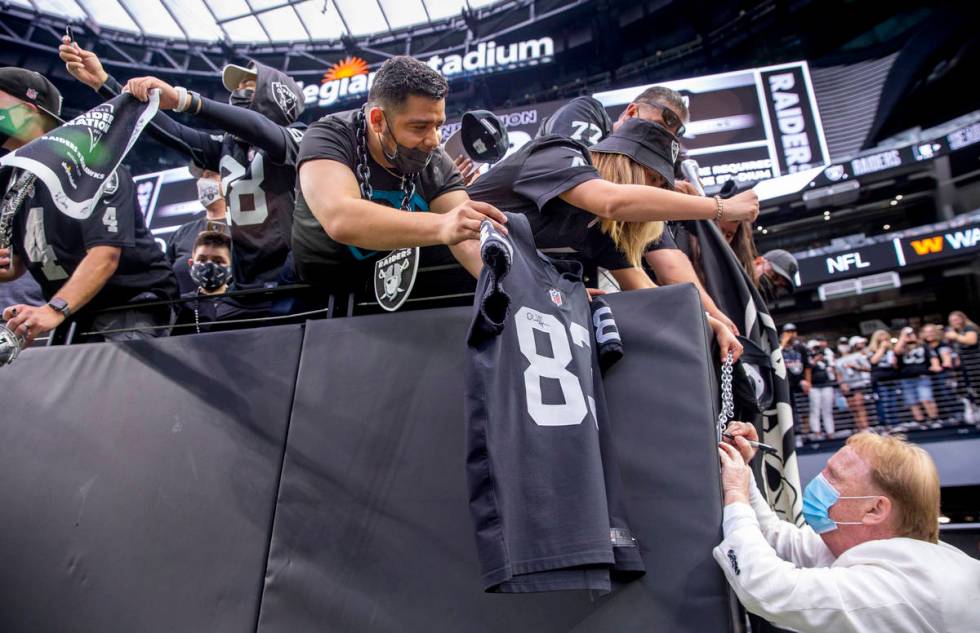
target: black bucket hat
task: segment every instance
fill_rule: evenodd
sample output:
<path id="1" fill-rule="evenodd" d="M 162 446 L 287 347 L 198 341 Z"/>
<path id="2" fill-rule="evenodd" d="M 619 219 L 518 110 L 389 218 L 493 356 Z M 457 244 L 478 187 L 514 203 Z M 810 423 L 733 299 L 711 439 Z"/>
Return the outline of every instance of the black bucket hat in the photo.
<path id="1" fill-rule="evenodd" d="M 656 123 L 634 117 L 626 120 L 610 135 L 590 148 L 592 152 L 624 154 L 663 177 L 672 189 L 675 185 L 675 164 L 680 148 L 679 144 L 675 136 L 662 126 Z"/>
<path id="2" fill-rule="evenodd" d="M 61 117 L 62 97 L 59 91 L 49 80 L 39 73 L 18 67 L 1 67 L 0 72 L 0 89 L 17 98 L 33 105 L 53 118 L 60 124 L 65 123 Z"/>

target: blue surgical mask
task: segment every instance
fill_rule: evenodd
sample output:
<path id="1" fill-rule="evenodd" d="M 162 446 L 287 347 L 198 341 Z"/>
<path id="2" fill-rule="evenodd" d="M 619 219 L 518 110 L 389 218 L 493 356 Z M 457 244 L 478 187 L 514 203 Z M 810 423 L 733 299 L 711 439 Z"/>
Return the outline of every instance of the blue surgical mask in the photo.
<path id="1" fill-rule="evenodd" d="M 837 529 L 839 525 L 862 525 L 862 521 L 838 522 L 829 517 L 829 509 L 840 499 L 862 499 L 875 498 L 879 495 L 865 496 L 841 496 L 837 490 L 820 473 L 806 486 L 803 496 L 803 514 L 808 525 L 818 534 L 822 534 Z"/>

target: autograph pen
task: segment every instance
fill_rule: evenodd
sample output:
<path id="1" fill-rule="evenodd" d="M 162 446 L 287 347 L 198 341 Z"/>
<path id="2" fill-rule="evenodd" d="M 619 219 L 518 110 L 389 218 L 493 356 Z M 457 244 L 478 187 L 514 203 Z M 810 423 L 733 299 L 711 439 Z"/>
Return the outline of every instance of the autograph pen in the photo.
<path id="1" fill-rule="evenodd" d="M 778 453 L 776 449 L 766 444 L 759 442 L 751 440 L 746 439 L 750 446 L 757 448 L 765 452 L 776 454 Z M 733 440 L 736 438 L 729 433 L 723 432 L 722 434 L 723 436 Z"/>

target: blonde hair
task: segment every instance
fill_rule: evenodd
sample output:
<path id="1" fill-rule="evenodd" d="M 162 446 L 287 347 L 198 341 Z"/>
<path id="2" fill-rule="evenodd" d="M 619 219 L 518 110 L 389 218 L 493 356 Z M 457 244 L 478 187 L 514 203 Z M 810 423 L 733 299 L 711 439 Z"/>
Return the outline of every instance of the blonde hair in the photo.
<path id="1" fill-rule="evenodd" d="M 893 503 L 895 508 L 893 523 L 896 535 L 934 543 L 938 543 L 940 502 L 940 484 L 938 472 L 932 459 L 924 449 L 894 436 L 881 436 L 871 433 L 859 433 L 849 437 L 846 443 L 870 464 L 872 481 Z"/>
<path id="2" fill-rule="evenodd" d="M 884 340 L 890 340 L 891 335 L 887 330 L 879 329 L 874 332 L 868 347 L 869 351 L 873 354 L 876 353 L 878 348 Z"/>
<path id="3" fill-rule="evenodd" d="M 963 327 L 965 330 L 966 326 L 971 326 L 977 329 L 978 325 L 968 318 L 966 314 L 962 311 L 957 310 L 951 312 L 948 316 L 947 322 L 949 322 L 949 318 L 955 316 L 960 317 L 963 321 Z"/>
<path id="4" fill-rule="evenodd" d="M 626 222 L 607 219 L 602 219 L 601 230 L 610 236 L 620 252 L 624 254 L 631 265 L 639 267 L 647 245 L 660 237 L 663 231 L 663 222 Z M 650 185 L 649 170 L 626 155 L 615 153 L 591 152 L 591 157 L 594 165 L 601 177 L 606 180 L 617 184 Z"/>

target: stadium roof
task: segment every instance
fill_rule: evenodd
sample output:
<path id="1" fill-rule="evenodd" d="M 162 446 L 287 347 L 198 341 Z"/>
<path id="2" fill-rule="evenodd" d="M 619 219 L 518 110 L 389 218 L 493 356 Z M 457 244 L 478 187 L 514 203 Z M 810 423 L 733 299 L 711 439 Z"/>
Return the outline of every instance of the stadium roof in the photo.
<path id="1" fill-rule="evenodd" d="M 151 37 L 188 41 L 260 44 L 287 42 L 312 42 L 335 41 L 345 37 L 361 37 L 456 17 L 465 11 L 496 4 L 499 0 L 6 0 L 9 4 L 87 24 L 96 28 L 106 28 Z"/>

